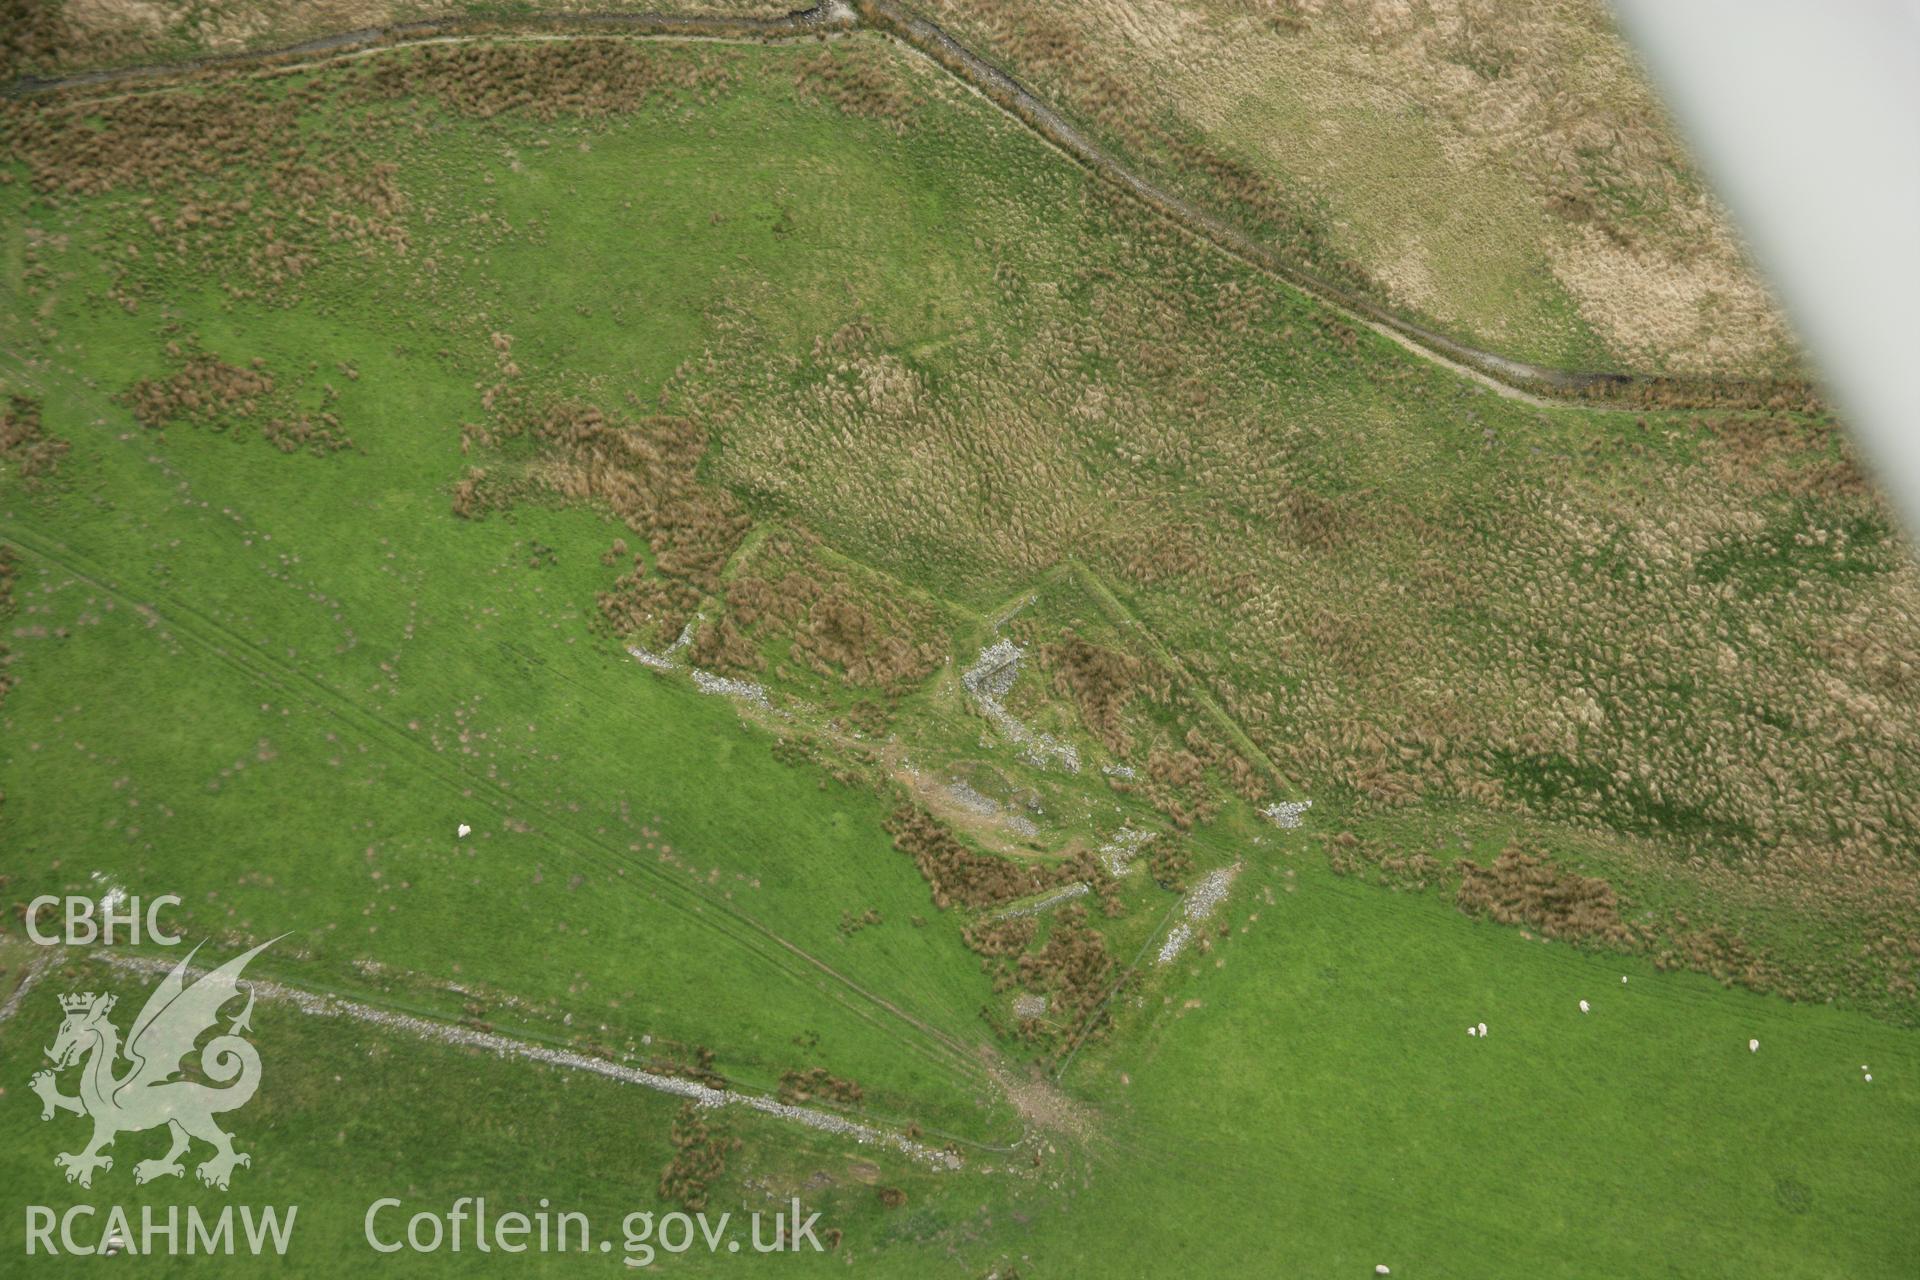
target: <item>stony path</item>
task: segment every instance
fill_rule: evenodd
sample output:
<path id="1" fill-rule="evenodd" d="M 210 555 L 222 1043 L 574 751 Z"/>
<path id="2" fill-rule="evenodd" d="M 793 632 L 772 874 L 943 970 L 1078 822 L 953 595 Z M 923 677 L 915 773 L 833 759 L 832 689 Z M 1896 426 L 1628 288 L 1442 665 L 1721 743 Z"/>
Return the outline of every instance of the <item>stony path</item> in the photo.
<path id="1" fill-rule="evenodd" d="M 310 1016 L 339 1018 L 376 1026 L 413 1039 L 481 1050 L 592 1075 L 686 1099 L 703 1107 L 738 1107 L 866 1144 L 885 1146 L 937 1170 L 956 1170 L 965 1166 L 959 1154 L 914 1140 L 902 1133 L 831 1112 L 788 1104 L 768 1096 L 729 1089 L 717 1089 L 688 1079 L 651 1072 L 627 1064 L 458 1024 L 397 1012 L 327 994 L 321 994 L 266 980 L 246 979 L 243 984 L 254 997 L 291 1004 Z M 168 961 L 150 957 L 110 956 L 106 962 L 117 968 L 145 975 L 163 974 L 174 966 Z"/>

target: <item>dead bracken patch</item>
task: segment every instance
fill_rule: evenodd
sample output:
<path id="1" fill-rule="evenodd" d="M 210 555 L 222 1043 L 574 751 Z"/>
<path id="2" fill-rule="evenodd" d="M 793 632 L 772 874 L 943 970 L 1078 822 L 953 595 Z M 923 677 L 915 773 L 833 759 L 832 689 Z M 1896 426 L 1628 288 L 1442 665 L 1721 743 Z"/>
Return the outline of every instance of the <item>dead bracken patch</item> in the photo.
<path id="1" fill-rule="evenodd" d="M 0 543 L 0 623 L 12 617 L 16 607 L 15 586 L 19 571 L 18 559 L 10 547 Z M 17 678 L 10 669 L 14 656 L 2 637 L 0 639 L 0 706 L 4 706 L 8 694 L 17 683 Z M 0 793 L 0 802 L 4 802 L 4 795 Z"/>
<path id="2" fill-rule="evenodd" d="M 827 559 L 813 535 L 796 530 L 771 535 L 724 590 L 729 626 L 757 639 L 785 642 L 792 660 L 818 675 L 890 697 L 899 696 L 920 683 L 937 668 L 946 652 L 938 612 L 875 574 L 854 572 Z"/>
<path id="3" fill-rule="evenodd" d="M 241 367 L 204 352 L 185 353 L 176 343 L 169 347 L 180 367 L 169 377 L 140 380 L 121 397 L 140 424 L 154 431 L 175 424 L 188 424 L 224 432 L 238 425 L 258 423 L 259 435 L 283 453 L 304 451 L 321 456 L 353 447 L 338 416 L 325 409 L 309 412 L 294 408 L 260 357 Z"/>
<path id="4" fill-rule="evenodd" d="M 710 1110 L 688 1101 L 677 1112 L 669 1136 L 676 1153 L 661 1173 L 658 1184 L 658 1193 L 662 1199 L 677 1203 L 689 1211 L 698 1212 L 706 1206 L 711 1186 L 725 1171 L 728 1155 L 740 1147 L 740 1140 L 709 1125 Z"/>
<path id="5" fill-rule="evenodd" d="M 55 475 L 70 446 L 66 441 L 47 434 L 41 418 L 41 404 L 37 399 L 12 394 L 0 410 L 0 459 L 12 464 L 29 487 L 34 487 Z"/>
<path id="6" fill-rule="evenodd" d="M 230 364 L 213 355 L 198 353 L 183 357 L 179 370 L 167 378 L 139 380 L 122 397 L 140 424 L 154 431 L 170 424 L 189 423 L 219 430 L 253 418 L 276 386 L 262 360 L 245 367 Z"/>
<path id="7" fill-rule="evenodd" d="M 1133 740 L 1122 719 L 1128 705 L 1142 691 L 1163 705 L 1170 697 L 1170 682 L 1165 673 L 1139 658 L 1089 643 L 1068 628 L 1057 643 L 1040 646 L 1039 654 L 1042 665 L 1052 670 L 1055 691 L 1073 698 L 1086 725 L 1117 758 L 1125 758 L 1133 750 Z"/>
<path id="8" fill-rule="evenodd" d="M 959 840 L 925 810 L 905 804 L 894 811 L 887 825 L 896 849 L 911 855 L 931 888 L 936 905 L 944 910 L 950 906 L 977 907 L 994 905 L 1044 890 L 1058 878 L 1040 867 L 974 851 Z"/>
<path id="9" fill-rule="evenodd" d="M 655 101 L 685 96 L 706 97 L 732 86 L 736 74 L 723 60 L 663 58 L 643 44 L 611 38 L 569 40 L 561 51 L 535 44 L 461 45 L 420 49 L 409 55 L 378 59 L 361 82 L 361 91 L 369 100 L 409 100 L 428 97 L 463 115 L 484 118 L 520 112 L 545 121 L 565 115 L 593 118 L 632 112 Z"/>
<path id="10" fill-rule="evenodd" d="M 1061 1021 L 1057 1024 L 1036 1019 L 1022 1020 L 1022 1035 L 1056 1045 L 1102 1039 L 1111 1028 L 1111 1016 L 1105 1003 L 1113 984 L 1116 968 L 1103 935 L 1089 925 L 1086 909 L 1076 903 L 1060 908 L 1040 948 L 1021 955 L 1017 963 L 1021 985 L 1030 991 L 1048 996 L 1050 1008 Z"/>
<path id="11" fill-rule="evenodd" d="M 830 46 L 802 62 L 794 82 L 802 96 L 826 100 L 845 113 L 882 122 L 896 134 L 906 133 L 919 98 L 903 75 L 899 63 L 883 50 L 863 47 Z"/>
<path id="12" fill-rule="evenodd" d="M 864 1089 L 854 1081 L 833 1076 L 823 1068 L 817 1067 L 805 1070 L 790 1070 L 784 1073 L 779 1081 L 778 1097 L 781 1102 L 795 1105 L 818 1099 L 822 1099 L 850 1107 L 858 1105 L 864 1097 Z"/>
<path id="13" fill-rule="evenodd" d="M 1551 937 L 1624 945 L 1635 940 L 1632 931 L 1621 921 L 1614 889 L 1604 880 L 1564 870 L 1548 860 L 1513 846 L 1504 851 L 1485 869 L 1464 858 L 1459 864 L 1461 882 L 1455 901 L 1468 914 L 1483 914 L 1505 924 L 1527 924 Z"/>
<path id="14" fill-rule="evenodd" d="M 469 518 L 532 494 L 598 507 L 621 521 L 646 543 L 648 554 L 634 554 L 630 570 L 598 597 L 602 619 L 616 635 L 640 637 L 660 646 L 674 640 L 695 615 L 703 599 L 720 587 L 720 574 L 751 523 L 739 504 L 726 490 L 701 483 L 696 472 L 708 445 L 705 430 L 689 418 L 662 416 L 634 419 L 609 415 L 595 405 L 571 400 L 553 401 L 536 410 L 521 407 L 510 377 L 495 389 L 501 421 L 492 430 L 471 430 L 469 436 L 493 443 L 529 437 L 539 450 L 534 465 L 517 469 L 474 467 L 454 488 L 454 511 Z M 718 623 L 695 639 L 704 653 L 748 666 L 744 643 Z"/>

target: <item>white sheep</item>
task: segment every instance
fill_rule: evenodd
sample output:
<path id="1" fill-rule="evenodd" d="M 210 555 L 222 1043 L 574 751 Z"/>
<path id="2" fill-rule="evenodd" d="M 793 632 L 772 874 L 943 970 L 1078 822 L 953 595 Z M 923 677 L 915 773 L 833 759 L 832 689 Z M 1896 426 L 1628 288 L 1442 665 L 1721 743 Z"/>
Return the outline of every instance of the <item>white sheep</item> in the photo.
<path id="1" fill-rule="evenodd" d="M 1748 1047 L 1750 1052 L 1757 1052 L 1760 1043 L 1758 1039 L 1750 1039 Z"/>
<path id="2" fill-rule="evenodd" d="M 1579 1008 L 1582 1013 L 1585 1014 L 1589 1012 L 1590 1008 L 1588 1001 L 1583 999 L 1579 1001 Z"/>
<path id="3" fill-rule="evenodd" d="M 464 838 L 470 834 L 471 828 L 468 824 L 462 823 L 457 826 L 457 838 Z"/>
<path id="4" fill-rule="evenodd" d="M 1479 1036 L 1484 1038 L 1488 1033 L 1487 1023 L 1480 1022 L 1477 1027 Z"/>

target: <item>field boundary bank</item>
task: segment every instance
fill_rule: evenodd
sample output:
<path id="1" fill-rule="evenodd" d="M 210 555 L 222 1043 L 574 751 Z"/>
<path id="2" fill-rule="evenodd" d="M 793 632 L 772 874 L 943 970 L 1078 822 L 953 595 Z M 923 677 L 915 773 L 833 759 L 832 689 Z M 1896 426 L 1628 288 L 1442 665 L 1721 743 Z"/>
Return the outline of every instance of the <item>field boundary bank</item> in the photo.
<path id="1" fill-rule="evenodd" d="M 14 100 L 82 88 L 186 80 L 205 71 L 288 68 L 341 56 L 393 50 L 438 41 L 536 35 L 570 38 L 632 36 L 784 42 L 864 29 L 880 33 L 924 55 L 1074 160 L 1203 241 L 1269 274 L 1413 353 L 1506 396 L 1544 407 L 1555 402 L 1621 409 L 1757 409 L 1818 403 L 1808 385 L 1794 380 L 1743 380 L 1613 371 L 1578 371 L 1531 364 L 1467 345 L 1306 270 L 1240 228 L 1136 173 L 1015 78 L 953 38 L 942 28 L 891 0 L 826 0 L 775 19 L 715 14 L 603 13 L 433 18 L 351 30 L 271 49 L 208 54 L 175 62 L 80 72 L 58 78 L 20 77 L 0 90 Z"/>

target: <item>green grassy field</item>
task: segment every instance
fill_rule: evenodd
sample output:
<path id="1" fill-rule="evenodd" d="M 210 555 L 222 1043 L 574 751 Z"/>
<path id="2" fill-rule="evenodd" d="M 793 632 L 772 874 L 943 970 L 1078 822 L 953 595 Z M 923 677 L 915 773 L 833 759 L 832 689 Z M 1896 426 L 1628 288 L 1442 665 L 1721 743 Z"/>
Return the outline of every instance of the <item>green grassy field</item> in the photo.
<path id="1" fill-rule="evenodd" d="M 30 105 L 10 114 L 0 379 L 68 449 L 49 475 L 0 458 L 0 541 L 14 558 L 0 737 L 4 893 L 179 893 L 178 927 L 222 952 L 287 932 L 257 968 L 286 985 L 632 1063 L 713 1072 L 755 1094 L 813 1067 L 860 1085 L 863 1119 L 957 1145 L 967 1168 L 941 1175 L 788 1125 L 726 1114 L 742 1146 L 712 1190 L 716 1209 L 805 1192 L 844 1236 L 826 1267 L 937 1273 L 1347 1275 L 1908 1275 L 1916 1266 L 1912 832 L 1914 567 L 1828 425 L 1781 416 L 1743 425 L 1524 407 L 1469 388 L 1153 221 L 931 69 L 866 36 L 821 49 L 638 45 L 387 53 L 327 71 L 89 107 L 59 133 Z M 272 1005 L 256 1024 L 268 1083 L 236 1127 L 260 1155 L 245 1197 L 304 1205 L 297 1274 L 336 1273 L 372 1197 L 554 1199 L 606 1218 L 653 1208 L 677 1103 L 633 1086 L 310 1019 Z M 913 805 L 1016 866 L 1090 879 L 1088 925 L 1045 912 L 1002 970 L 968 947 L 999 901 L 939 908 L 887 825 Z M 1515 843 L 1620 889 L 1616 936 L 1550 942 L 1455 910 L 1459 865 Z M 50 1136 L 25 1085 L 54 1029 L 54 992 L 108 979 L 76 961 L 0 1027 L 0 1179 L 13 1203 L 69 1204 Z M 1029 653 L 1005 711 L 1080 753 L 1078 772 L 1036 760 L 983 712 L 959 675 L 1002 634 Z M 1182 881 L 1240 864 L 1231 900 L 1177 962 L 1153 964 Z M 1192 866 L 1113 880 L 1069 868 L 1127 823 L 1186 849 Z M 1015 1033 L 1010 991 L 1070 1001 L 1130 974 L 1088 1036 Z M 212 358 L 223 380 L 143 426 L 142 406 Z M 1109 966 L 1090 987 L 1045 966 L 1086 929 Z M 1427 890 L 1399 892 L 1380 850 L 1440 850 Z M 697 691 L 692 665 L 766 685 L 768 707 Z M 625 651 L 665 648 L 685 624 L 701 659 L 659 674 Z M 285 423 L 334 425 L 351 447 L 275 449 Z M 697 422 L 696 466 L 635 452 Z M 1257 806 L 1312 797 L 1305 830 L 1276 831 Z M 616 425 L 570 438 L 553 425 L 584 404 Z M 1734 971 L 1768 996 L 1656 966 Z M 958 777 L 998 805 L 987 817 L 952 799 Z M 92 1194 L 143 1200 L 121 1165 Z M 1650 760 L 1667 792 L 1614 782 Z M 666 1271 L 750 1265 L 691 1253 Z"/>
<path id="2" fill-rule="evenodd" d="M 1233 903 L 1234 935 L 1148 992 L 1124 1047 L 1081 1059 L 1066 1082 L 1097 1117 L 1086 1140 L 1050 1139 L 1044 1164 L 975 1156 L 987 1169 L 947 1175 L 771 1122 L 727 1121 L 744 1143 L 711 1207 L 744 1213 L 791 1192 L 823 1212 L 856 1271 L 979 1274 L 1008 1263 L 1028 1274 L 1160 1275 L 1177 1266 L 1228 1274 L 1366 1274 L 1377 1261 L 1411 1277 L 1610 1274 L 1900 1276 L 1915 1265 L 1914 1240 L 1899 1224 L 1915 1187 L 1916 1056 L 1909 1036 L 1859 1015 L 1801 1008 L 1463 921 L 1430 901 L 1354 885 L 1302 853 L 1247 874 Z M 382 1194 L 441 1210 L 460 1194 L 527 1209 L 540 1195 L 609 1223 L 637 1210 L 671 1211 L 654 1192 L 674 1104 L 642 1089 L 335 1026 L 266 1006 L 257 1041 L 273 1049 L 273 1079 L 239 1130 L 260 1158 L 242 1202 L 302 1204 L 292 1274 L 326 1274 L 340 1256 L 365 1257 L 359 1217 Z M 42 1125 L 25 1090 L 8 1089 L 5 1181 L 17 1199 L 63 1207 L 78 1198 L 45 1160 L 77 1138 L 77 1120 Z M 215 1192 L 120 1188 L 113 1203 L 222 1202 Z M 754 1265 L 695 1252 L 659 1265 L 676 1274 Z M 10 1046 L 51 1039 L 49 1013 L 9 1025 Z M 907 1191 L 905 1208 L 886 1210 L 864 1178 Z M 594 1265 L 575 1255 L 515 1261 L 559 1272 Z M 9 1050 L 10 1074 L 23 1076 L 29 1054 Z M 388 1264 L 403 1273 L 429 1268 L 404 1256 Z M 1484 1043 L 1463 1034 L 1477 1020 L 1490 1025 Z M 122 1138 L 130 1154 L 158 1140 Z M 834 1182 L 799 1191 L 820 1170 Z"/>
<path id="3" fill-rule="evenodd" d="M 1113 1147 L 1098 1158 L 1097 1191 L 1160 1229 L 1152 1259 L 1239 1273 L 1361 1275 L 1383 1261 L 1398 1275 L 1901 1275 L 1917 1261 L 1912 1236 L 1896 1226 L 1916 1190 L 1912 1037 L 1858 1015 L 1791 1007 L 1688 975 L 1657 974 L 1642 961 L 1595 955 L 1461 919 L 1430 899 L 1357 886 L 1308 856 L 1291 857 L 1238 889 L 1231 937 L 1210 958 L 1184 964 L 1173 1002 L 1143 1010 L 1138 1047 L 1076 1067 L 1084 1092 L 1112 1117 Z M 1091 1202 L 1062 1247 L 1089 1264 L 1106 1248 Z M 1464 1034 L 1484 1020 L 1487 1040 Z M 1137 1274 L 1165 1273 L 1144 1259 Z"/>
<path id="4" fill-rule="evenodd" d="M 116 1169 L 97 1175 L 92 1195 L 62 1183 L 51 1153 L 77 1148 L 86 1130 L 67 1114 L 42 1123 L 38 1103 L 23 1086 L 6 1089 L 3 1174 L 11 1199 L 65 1210 L 75 1202 L 100 1203 L 101 1215 L 74 1228 L 79 1242 L 95 1246 L 104 1235 L 106 1204 L 172 1206 L 214 1214 L 225 1204 L 298 1206 L 289 1248 L 277 1266 L 296 1276 L 338 1274 L 343 1264 L 405 1274 L 538 1269 L 548 1273 L 622 1265 L 629 1213 L 672 1213 L 679 1205 L 660 1199 L 658 1179 L 675 1154 L 670 1138 L 680 1100 L 595 1076 L 413 1039 L 266 1001 L 256 1009 L 258 1041 L 272 1046 L 268 1085 L 233 1130 L 237 1148 L 257 1155 L 229 1196 L 186 1178 L 133 1186 L 129 1170 L 136 1160 L 164 1152 L 164 1133 L 126 1134 L 115 1145 Z M 822 1216 L 818 1235 L 835 1226 L 865 1254 L 888 1236 L 894 1217 L 876 1196 L 878 1186 L 899 1187 L 922 1200 L 942 1176 L 884 1149 L 866 1147 L 729 1109 L 708 1119 L 714 1131 L 742 1141 L 726 1160 L 727 1193 L 713 1197 L 710 1215 L 733 1212 L 749 1251 L 748 1213 L 783 1211 L 794 1196 Z M 588 1251 L 482 1257 L 469 1242 L 461 1253 L 379 1255 L 365 1241 L 367 1208 L 383 1196 L 402 1200 L 403 1208 L 382 1210 L 374 1225 L 383 1244 L 398 1239 L 416 1212 L 444 1213 L 462 1196 L 484 1197 L 494 1213 L 574 1210 L 586 1214 L 594 1230 Z M 768 1259 L 708 1258 L 703 1250 L 676 1258 L 660 1250 L 657 1269 L 669 1272 L 724 1270 L 727 1265 L 781 1265 L 801 1275 L 845 1269 L 841 1257 L 804 1250 Z M 9 1066 L 28 1065 L 11 1047 L 52 1040 L 58 1009 L 49 999 L 8 1025 Z M 98 1259 L 41 1254 L 24 1264 L 34 1274 L 88 1274 Z M 223 1260 L 175 1259 L 168 1273 L 193 1274 L 222 1265 L 239 1275 L 266 1264 L 245 1257 Z M 23 1256 L 23 1214 L 8 1212 L 0 1237 L 10 1258 Z M 126 978 L 83 963 L 72 971 L 80 982 L 125 987 Z M 597 1249 L 602 1238 L 614 1243 L 611 1259 Z"/>
<path id="5" fill-rule="evenodd" d="M 587 636 L 565 567 L 599 531 L 590 517 L 545 513 L 462 528 L 442 510 L 426 518 L 451 537 L 430 550 L 419 541 L 421 512 L 398 448 L 328 462 L 325 488 L 298 483 L 301 463 L 215 437 L 184 440 L 156 467 L 138 439 L 102 442 L 99 468 L 119 483 L 120 504 L 58 521 L 59 539 L 12 526 L 51 628 L 67 629 L 7 711 L 59 734 L 13 736 L 8 812 L 14 892 L 86 890 L 95 871 L 129 885 L 164 882 L 187 899 L 185 926 L 214 936 L 291 928 L 303 972 L 348 985 L 365 959 L 449 981 L 526 998 L 548 1022 L 564 1007 L 589 1009 L 611 1044 L 646 1036 L 742 1052 L 726 1069 L 765 1081 L 800 1063 L 796 1037 L 818 1034 L 824 1063 L 886 1088 L 863 1044 L 870 1035 L 913 1081 L 955 1081 L 954 1052 L 875 1003 L 874 986 L 949 1026 L 978 999 L 944 922 L 909 926 L 925 897 L 911 866 L 886 850 L 877 798 L 828 788 L 777 764 L 725 705 L 658 682 Z M 894 922 L 845 944 L 832 929 L 841 909 L 877 907 Z M 261 503 L 244 460 L 249 452 L 307 497 Z M 151 565 L 114 557 L 115 547 L 144 552 L 177 543 L 180 557 Z M 531 541 L 568 549 L 551 570 L 526 567 Z M 168 506 L 166 480 L 195 473 L 194 498 Z M 401 991 L 395 997 L 460 1009 L 450 992 Z M 127 732 L 130 710 L 160 732 Z M 154 660 L 130 665 L 125 655 L 152 647 Z M 765 1016 L 769 983 L 783 1013 Z M 399 403 L 396 426 L 419 420 Z M 317 638 L 308 652 L 282 638 Z"/>

